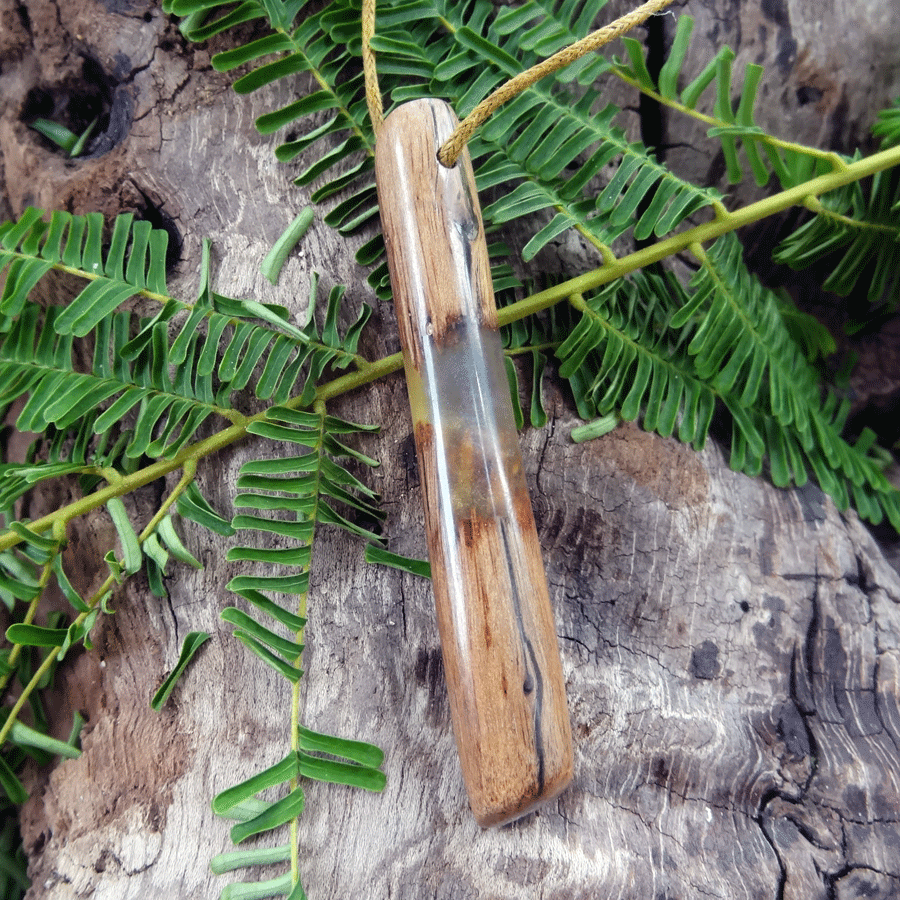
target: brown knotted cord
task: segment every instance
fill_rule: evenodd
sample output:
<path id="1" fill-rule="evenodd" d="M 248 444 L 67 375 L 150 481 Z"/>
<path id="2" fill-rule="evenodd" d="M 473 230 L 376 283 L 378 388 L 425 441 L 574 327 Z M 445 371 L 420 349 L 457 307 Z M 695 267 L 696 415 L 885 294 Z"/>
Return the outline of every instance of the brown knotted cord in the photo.
<path id="1" fill-rule="evenodd" d="M 475 108 L 459 125 L 440 149 L 438 156 L 443 166 L 452 167 L 474 132 L 502 105 L 546 76 L 572 63 L 588 53 L 596 50 L 619 37 L 669 5 L 675 0 L 649 0 L 638 8 L 558 52 L 540 63 L 512 78 L 479 103 Z M 375 12 L 376 0 L 363 0 L 362 19 L 363 60 L 367 102 L 376 137 L 383 120 L 383 109 L 376 68 L 375 55 L 370 46 L 370 42 L 375 33 Z"/>

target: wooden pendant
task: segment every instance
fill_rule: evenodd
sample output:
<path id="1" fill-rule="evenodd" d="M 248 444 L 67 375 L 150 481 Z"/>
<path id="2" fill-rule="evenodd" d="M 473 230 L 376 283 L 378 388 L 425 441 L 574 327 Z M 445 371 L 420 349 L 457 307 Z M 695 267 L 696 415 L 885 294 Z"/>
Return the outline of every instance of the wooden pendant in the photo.
<path id="1" fill-rule="evenodd" d="M 416 441 L 439 630 L 454 729 L 470 805 L 479 824 L 486 827 L 514 820 L 559 794 L 572 778 L 573 753 L 563 674 L 540 548 L 524 475 L 500 341 L 486 243 L 469 154 L 465 152 L 453 168 L 443 167 L 436 154 L 458 122 L 447 103 L 428 99 L 401 105 L 386 118 L 376 144 L 376 178 Z"/>

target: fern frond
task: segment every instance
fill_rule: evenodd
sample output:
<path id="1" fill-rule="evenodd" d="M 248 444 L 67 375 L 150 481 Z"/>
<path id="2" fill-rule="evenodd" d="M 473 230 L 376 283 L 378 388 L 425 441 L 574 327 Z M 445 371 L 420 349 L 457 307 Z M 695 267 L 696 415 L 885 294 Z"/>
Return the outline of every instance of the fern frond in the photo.
<path id="1" fill-rule="evenodd" d="M 641 143 L 628 141 L 623 130 L 613 124 L 619 108 L 609 105 L 594 113 L 599 96 L 592 88 L 578 92 L 541 82 L 499 109 L 468 145 L 476 165 L 476 181 L 480 191 L 504 185 L 504 196 L 484 208 L 485 221 L 494 226 L 540 211 L 551 210 L 552 218 L 523 249 L 522 258 L 529 261 L 551 240 L 573 227 L 605 254 L 608 245 L 631 228 L 638 239 L 668 233 L 696 211 L 719 203 L 721 196 L 716 190 L 699 188 L 682 180 L 658 163 Z M 519 36 L 510 26 L 518 21 L 518 12 L 506 11 L 487 25 L 477 51 L 452 56 L 454 81 L 442 89 L 461 114 L 480 99 L 488 70 L 499 82 L 525 68 L 533 59 L 518 43 Z M 587 35 L 593 17 L 585 13 L 566 26 L 562 15 L 572 11 L 535 3 L 529 4 L 528 15 L 534 17 L 542 10 L 544 23 L 553 23 L 546 36 L 551 45 L 564 38 L 568 43 Z M 465 9 L 444 9 L 444 14 L 454 24 L 456 41 L 476 30 L 465 18 Z M 606 186 L 593 196 L 586 191 L 593 178 L 611 164 L 614 169 Z M 610 66 L 602 57 L 594 57 L 588 70 L 593 77 Z M 576 80 L 586 72 L 574 72 L 571 79 Z M 440 73 L 447 60 L 435 69 Z"/>
<path id="2" fill-rule="evenodd" d="M 719 192 L 696 187 L 675 177 L 640 144 L 629 142 L 612 121 L 618 110 L 613 106 L 594 114 L 597 93 L 581 87 L 576 95 L 540 84 L 499 111 L 470 146 L 480 190 L 504 185 L 506 196 L 485 208 L 485 221 L 490 227 L 546 209 L 552 212 L 551 220 L 524 249 L 528 260 L 557 235 L 574 226 L 604 254 L 607 245 L 632 227 L 638 239 L 669 232 L 698 210 L 720 203 Z M 327 120 L 279 146 L 275 154 L 283 161 L 312 157 L 296 182 L 318 185 L 312 195 L 313 202 L 337 201 L 323 219 L 344 234 L 358 231 L 378 214 L 372 169 L 374 146 L 359 69 L 348 69 L 348 54 L 360 54 L 358 5 L 348 0 L 336 0 L 291 31 L 281 30 L 213 59 L 222 70 L 250 62 L 258 67 L 235 83 L 236 90 L 251 90 L 303 71 L 312 75 L 313 92 L 258 120 L 257 127 L 264 132 L 296 127 L 313 115 L 327 113 Z M 532 63 L 540 52 L 586 35 L 597 9 L 535 2 L 499 13 L 485 0 L 460 5 L 440 0 L 415 0 L 379 9 L 375 43 L 383 90 L 395 104 L 419 96 L 445 96 L 462 116 L 495 86 Z M 358 252 L 359 262 L 378 266 L 370 281 L 380 295 L 387 293 L 382 243 L 376 238 Z M 581 63 L 566 74 L 573 87 L 588 84 L 610 65 L 599 55 Z M 596 197 L 584 193 L 589 181 L 612 162 L 617 167 L 610 185 Z M 176 0 L 170 8 L 180 15 L 212 9 L 207 0 Z"/>
<path id="3" fill-rule="evenodd" d="M 373 492 L 346 467 L 345 460 L 370 466 L 378 463 L 344 443 L 346 436 L 374 430 L 329 416 L 321 403 L 313 412 L 276 407 L 248 428 L 254 434 L 293 445 L 296 455 L 249 461 L 240 470 L 235 507 L 251 511 L 234 516 L 232 526 L 238 533 L 261 532 L 277 535 L 287 546 L 271 548 L 242 543 L 229 551 L 227 560 L 262 563 L 267 567 L 258 574 L 237 574 L 227 586 L 266 618 L 265 625 L 251 613 L 231 606 L 222 611 L 222 618 L 234 627 L 234 633 L 255 655 L 294 686 L 293 707 L 297 706 L 296 686 L 302 675 L 300 664 L 312 549 L 317 524 L 331 524 L 370 541 L 380 538 L 353 517 L 359 515 L 370 521 L 381 517 Z M 217 796 L 212 806 L 219 815 L 229 815 L 268 788 L 287 784 L 288 791 L 275 803 L 267 803 L 231 830 L 234 843 L 295 821 L 303 810 L 304 796 L 299 776 L 377 790 L 384 788 L 381 751 L 371 745 L 323 735 L 298 725 L 292 740 L 292 752 L 279 763 Z M 303 891 L 290 873 L 278 880 L 280 893 Z M 241 857 L 240 866 L 260 865 L 263 858 Z M 284 607 L 280 597 L 293 597 L 294 610 Z M 327 316 L 325 332 L 337 327 Z M 239 867 L 228 862 L 221 871 Z M 273 566 L 287 574 L 273 574 Z M 295 847 L 287 852 L 295 859 Z"/>
<path id="4" fill-rule="evenodd" d="M 789 235 L 774 251 L 772 259 L 796 269 L 802 269 L 826 259 L 833 268 L 822 284 L 823 289 L 844 296 L 852 293 L 862 278 L 868 302 L 872 308 L 895 309 L 900 301 L 900 223 L 896 211 L 900 198 L 900 173 L 894 169 L 874 175 L 866 186 L 858 182 L 829 193 L 818 199 L 810 198 L 806 205 L 815 215 Z"/>
<path id="5" fill-rule="evenodd" d="M 708 252 L 697 252 L 702 265 L 686 290 L 671 276 L 638 273 L 587 298 L 572 298 L 581 318 L 558 350 L 561 375 L 569 379 L 582 418 L 589 419 L 615 411 L 626 419 L 641 418 L 643 427 L 702 447 L 717 404 L 727 409 L 732 423 L 731 467 L 757 476 L 767 462 L 773 482 L 780 486 L 805 483 L 809 472 L 842 510 L 865 494 L 859 513 L 875 523 L 886 515 L 895 527 L 900 523 L 900 492 L 889 483 L 866 445 L 850 445 L 841 435 L 847 411 L 833 394 L 822 394 L 815 371 L 792 340 L 781 317 L 777 298 L 748 274 L 739 260 L 740 246 L 732 236 L 720 239 Z"/>
<path id="6" fill-rule="evenodd" d="M 209 379 L 198 376 L 193 383 L 186 377 L 171 381 L 163 324 L 151 349 L 131 362 L 122 353 L 128 341 L 130 313 L 115 313 L 98 322 L 93 369 L 87 373 L 77 371 L 71 334 L 57 325 L 69 308 L 52 306 L 44 309 L 30 302 L 0 340 L 0 364 L 3 370 L 2 403 L 9 403 L 21 396 L 29 395 L 16 422 L 19 430 L 42 433 L 52 426 L 62 434 L 75 428 L 98 434 L 106 432 L 136 406 L 136 418 L 126 450 L 128 456 L 172 454 L 188 442 L 205 419 L 214 413 L 228 417 L 231 411 L 218 403 Z M 84 464 L 88 447 L 82 446 L 70 461 Z"/>
<path id="7" fill-rule="evenodd" d="M 132 421 L 123 454 L 128 458 L 173 456 L 192 439 L 212 414 L 237 423 L 244 417 L 231 408 L 232 395 L 251 386 L 258 399 L 284 404 L 297 391 L 304 406 L 312 402 L 316 381 L 329 366 L 342 370 L 356 361 L 356 346 L 371 309 L 364 304 L 356 321 L 341 335 L 336 327 L 345 290 L 337 286 L 329 293 L 323 324 L 315 320 L 319 279 L 312 278 L 308 320 L 302 328 L 292 324 L 284 307 L 231 298 L 215 293 L 209 285 L 207 246 L 204 253 L 201 297 L 192 305 L 165 294 L 165 234 L 125 214 L 116 219 L 106 256 L 102 253 L 103 219 L 98 214 L 80 217 L 54 213 L 47 223 L 39 210 L 29 209 L 18 221 L 0 225 L 1 262 L 9 263 L 2 307 L 4 330 L 0 332 L 0 408 L 27 396 L 16 427 L 48 436 L 50 460 L 77 466 L 85 464 L 95 435 L 106 435 L 129 415 Z M 28 299 L 40 279 L 55 267 L 89 282 L 67 306 L 43 306 Z M 161 304 L 157 315 L 141 319 L 117 307 L 138 292 Z M 78 371 L 74 339 L 89 336 L 95 345 L 90 371 Z"/>
<path id="8" fill-rule="evenodd" d="M 900 96 L 893 101 L 893 105 L 877 113 L 876 121 L 872 129 L 873 136 L 880 139 L 882 149 L 900 145 Z"/>
<path id="9" fill-rule="evenodd" d="M 705 443 L 716 400 L 712 389 L 697 376 L 686 346 L 685 336 L 667 327 L 672 314 L 687 298 L 684 290 L 673 277 L 641 273 L 623 284 L 617 283 L 590 298 L 573 298 L 573 305 L 581 317 L 557 351 L 561 376 L 569 380 L 582 418 L 588 420 L 618 409 L 623 419 L 634 420 L 643 412 L 643 427 L 666 437 L 676 433 L 680 440 L 691 443 L 699 450 Z"/>
<path id="10" fill-rule="evenodd" d="M 755 121 L 754 110 L 758 88 L 763 75 L 762 67 L 752 63 L 746 65 L 736 110 L 731 98 L 738 94 L 733 83 L 734 51 L 724 46 L 693 80 L 679 88 L 685 79 L 682 70 L 686 61 L 694 22 L 692 17 L 683 14 L 678 20 L 670 51 L 656 82 L 650 76 L 644 55 L 644 47 L 631 37 L 623 38 L 628 60 L 614 59 L 612 70 L 617 76 L 665 106 L 703 122 L 708 128 L 709 137 L 719 138 L 729 183 L 739 183 L 745 176 L 738 156 L 741 149 L 758 186 L 766 185 L 774 172 L 784 189 L 800 184 L 817 174 L 841 168 L 845 163 L 839 154 L 780 140 L 764 131 Z M 698 107 L 709 92 L 713 95 L 711 102 L 705 102 L 710 112 L 703 112 Z"/>
<path id="11" fill-rule="evenodd" d="M 166 297 L 165 260 L 168 236 L 164 230 L 152 228 L 149 222 L 134 220 L 133 214 L 123 214 L 116 219 L 108 250 L 103 252 L 104 220 L 99 212 L 77 217 L 60 211 L 52 212 L 49 223 L 44 221 L 42 211 L 29 206 L 18 221 L 0 224 L 0 275 L 6 269 L 6 280 L 0 306 L 0 330 L 6 331 L 25 306 L 26 300 L 42 277 L 54 267 L 70 272 L 87 281 L 87 285 L 60 314 L 55 324 L 58 334 L 82 337 L 89 333 L 108 315 L 131 297 L 139 293 L 159 297 Z"/>
<path id="12" fill-rule="evenodd" d="M 815 215 L 786 238 L 773 253 L 774 260 L 800 270 L 825 260 L 833 267 L 821 287 L 843 296 L 850 294 L 864 280 L 870 314 L 882 309 L 895 310 L 900 302 L 900 223 L 896 214 L 900 205 L 900 175 L 896 169 L 878 173 L 864 183 L 856 182 L 817 198 L 808 198 L 805 205 Z M 900 145 L 900 98 L 894 106 L 879 113 L 872 131 L 874 137 L 881 138 L 882 148 Z"/>

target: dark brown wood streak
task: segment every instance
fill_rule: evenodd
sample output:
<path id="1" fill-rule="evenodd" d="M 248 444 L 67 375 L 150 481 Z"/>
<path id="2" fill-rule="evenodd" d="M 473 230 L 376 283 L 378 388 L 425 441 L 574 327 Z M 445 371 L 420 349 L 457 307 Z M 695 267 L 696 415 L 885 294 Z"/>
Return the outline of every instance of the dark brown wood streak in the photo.
<path id="1" fill-rule="evenodd" d="M 482 826 L 500 824 L 522 816 L 562 791 L 572 776 L 571 733 L 555 628 L 505 377 L 485 238 L 468 154 L 452 169 L 443 168 L 435 155 L 457 120 L 444 102 L 423 99 L 397 108 L 387 119 L 378 139 L 376 170 L 382 218 L 404 358 L 422 482 L 436 606 L 453 722 L 470 806 Z"/>

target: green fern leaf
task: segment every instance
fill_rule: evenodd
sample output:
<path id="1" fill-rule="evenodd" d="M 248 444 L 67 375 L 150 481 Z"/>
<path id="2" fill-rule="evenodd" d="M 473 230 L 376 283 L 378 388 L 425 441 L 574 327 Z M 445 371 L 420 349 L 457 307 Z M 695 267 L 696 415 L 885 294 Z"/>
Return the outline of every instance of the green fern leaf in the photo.
<path id="1" fill-rule="evenodd" d="M 581 317 L 557 350 L 561 375 L 569 379 L 583 419 L 616 411 L 624 418 L 642 418 L 644 428 L 700 446 L 706 439 L 716 402 L 728 409 L 732 424 L 731 467 L 758 476 L 767 464 L 771 479 L 780 486 L 805 484 L 809 471 L 842 510 L 855 498 L 865 496 L 858 512 L 876 523 L 886 515 L 894 525 L 900 522 L 900 491 L 890 485 L 866 445 L 851 446 L 841 435 L 847 411 L 831 393 L 822 398 L 815 371 L 792 340 L 780 313 L 777 298 L 763 288 L 743 269 L 736 238 L 721 239 L 702 258 L 703 264 L 686 291 L 671 277 L 639 273 L 623 284 L 614 284 L 580 303 Z"/>
<path id="2" fill-rule="evenodd" d="M 291 845 L 283 845 L 279 847 L 244 849 L 216 855 L 210 862 L 210 868 L 213 873 L 219 875 L 242 868 L 258 865 L 270 865 L 289 861 L 291 854 Z"/>
<path id="3" fill-rule="evenodd" d="M 371 520 L 382 516 L 371 500 L 376 495 L 338 461 L 343 457 L 374 465 L 375 461 L 345 445 L 334 436 L 369 430 L 324 414 L 280 407 L 269 410 L 265 419 L 251 424 L 250 429 L 261 436 L 307 448 L 308 452 L 289 457 L 255 460 L 244 465 L 239 476 L 236 506 L 268 513 L 264 516 L 242 514 L 234 517 L 232 524 L 237 531 L 259 531 L 274 534 L 290 542 L 285 548 L 257 548 L 243 544 L 229 550 L 229 559 L 291 565 L 294 571 L 287 575 L 243 574 L 232 579 L 228 587 L 265 614 L 286 626 L 296 635 L 302 631 L 306 618 L 286 609 L 272 597 L 280 595 L 304 597 L 308 591 L 311 548 L 317 524 L 334 524 L 349 532 L 378 541 L 377 535 L 348 517 L 337 512 L 334 501 Z M 244 612 L 231 607 L 221 614 L 238 629 L 235 633 L 255 654 L 292 681 L 300 676 L 295 664 L 303 647 L 260 624 Z M 270 515 L 281 512 L 287 519 Z"/>
<path id="4" fill-rule="evenodd" d="M 82 463 L 93 435 L 103 435 L 129 416 L 133 419 L 124 452 L 127 458 L 168 456 L 178 452 L 212 414 L 231 419 L 230 395 L 252 385 L 261 398 L 285 403 L 296 389 L 307 403 L 314 394 L 316 381 L 330 364 L 345 368 L 355 360 L 355 348 L 370 311 L 366 305 L 344 336 L 336 328 L 344 291 L 336 288 L 330 293 L 321 336 L 312 315 L 302 329 L 290 323 L 287 311 L 278 306 L 228 298 L 210 291 L 205 259 L 200 300 L 194 306 L 164 296 L 158 314 L 138 322 L 136 335 L 131 336 L 133 315 L 116 309 L 145 285 L 164 288 L 164 244 L 147 225 L 124 215 L 116 221 L 106 259 L 102 252 L 102 217 L 54 215 L 47 224 L 38 210 L 29 210 L 16 223 L 7 223 L 1 230 L 5 259 L 11 263 L 6 286 L 6 331 L 0 333 L 0 400 L 6 404 L 28 395 L 17 424 L 21 430 L 57 433 L 60 448 L 65 447 L 68 434 L 77 433 L 71 462 Z M 38 278 L 67 259 L 89 283 L 68 306 L 43 308 L 26 299 Z M 91 372 L 75 371 L 73 337 L 94 335 L 94 357 Z M 317 282 L 314 278 L 310 310 L 315 308 Z"/>
<path id="5" fill-rule="evenodd" d="M 867 189 L 858 182 L 824 195 L 820 200 L 810 204 L 816 215 L 798 228 L 776 248 L 772 258 L 796 269 L 802 269 L 826 258 L 834 265 L 822 285 L 824 289 L 846 297 L 864 277 L 869 307 L 895 309 L 900 301 L 900 227 L 895 210 L 900 200 L 900 176 L 896 169 L 874 175 Z"/>
<path id="6" fill-rule="evenodd" d="M 252 836 L 276 829 L 296 818 L 302 813 L 305 801 L 303 790 L 298 786 L 287 795 L 272 805 L 261 814 L 246 822 L 239 823 L 232 828 L 231 833 L 232 842 L 237 844 Z"/>
<path id="7" fill-rule="evenodd" d="M 680 16 L 669 54 L 662 67 L 656 84 L 649 74 L 641 45 L 629 38 L 623 38 L 629 61 L 613 60 L 613 72 L 633 86 L 680 113 L 695 117 L 708 126 L 708 135 L 719 140 L 724 157 L 728 181 L 736 184 L 744 178 L 738 152 L 741 148 L 757 184 L 763 187 L 774 172 L 785 189 L 800 184 L 812 177 L 817 164 L 825 162 L 827 170 L 833 169 L 838 156 L 773 139 L 755 123 L 754 108 L 763 70 L 756 63 L 745 66 L 737 110 L 733 107 L 731 98 L 735 95 L 732 66 L 736 54 L 729 48 L 724 46 L 695 78 L 679 92 L 678 86 L 686 60 L 694 22 L 690 16 Z M 715 89 L 710 112 L 705 114 L 697 108 L 711 85 Z"/>
<path id="8" fill-rule="evenodd" d="M 882 150 L 890 147 L 900 145 L 900 96 L 894 100 L 892 106 L 879 112 L 872 130 L 873 136 L 880 139 Z"/>

